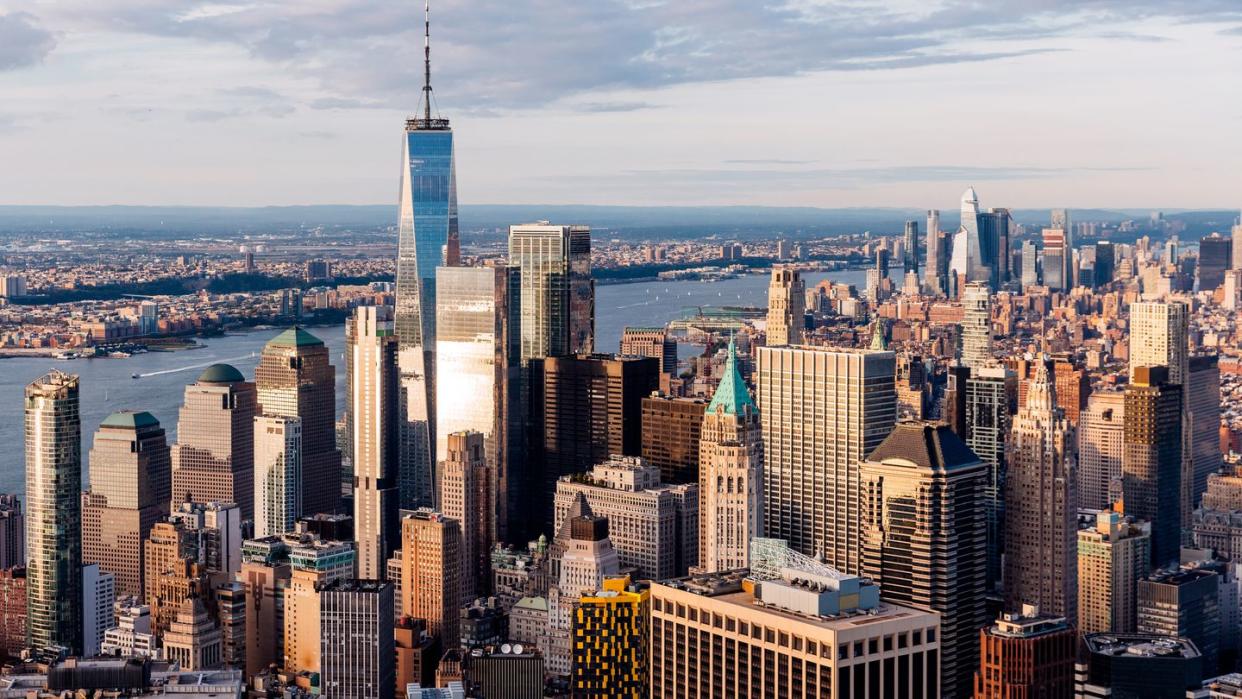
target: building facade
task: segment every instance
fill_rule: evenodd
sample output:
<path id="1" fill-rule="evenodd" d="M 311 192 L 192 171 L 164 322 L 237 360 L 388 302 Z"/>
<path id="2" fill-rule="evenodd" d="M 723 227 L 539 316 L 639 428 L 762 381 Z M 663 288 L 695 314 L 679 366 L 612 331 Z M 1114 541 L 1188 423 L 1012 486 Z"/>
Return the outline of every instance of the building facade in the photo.
<path id="1" fill-rule="evenodd" d="M 292 532 L 303 510 L 304 442 L 303 424 L 300 418 L 276 415 L 255 416 L 254 429 L 255 458 L 254 469 L 254 491 L 256 503 L 254 522 L 254 536 L 259 538 Z M 335 477 L 329 488 L 338 484 Z"/>
<path id="2" fill-rule="evenodd" d="M 1132 633 L 1137 630 L 1137 584 L 1150 572 L 1150 525 L 1146 522 L 1135 523 L 1115 512 L 1097 513 L 1095 528 L 1078 531 L 1078 629 L 1082 634 L 1113 632 Z"/>
<path id="3" fill-rule="evenodd" d="M 520 270 L 521 346 L 520 355 L 523 360 L 594 352 L 594 282 L 591 276 L 591 243 L 590 228 L 586 226 L 549 225 L 542 223 L 510 226 L 509 239 L 509 264 Z"/>
<path id="4" fill-rule="evenodd" d="M 1183 394 L 1182 387 L 1168 383 L 1169 371 L 1163 367 L 1137 367 L 1131 384 L 1125 390 L 1125 422 L 1122 469 L 1124 506 L 1124 514 L 1152 523 L 1151 540 L 1151 564 L 1154 569 L 1178 562 L 1181 540 L 1181 494 L 1183 455 Z"/>
<path id="5" fill-rule="evenodd" d="M 257 412 L 257 396 L 254 384 L 246 381 L 242 373 L 228 364 L 215 364 L 205 369 L 194 384 L 187 386 L 178 424 L 177 443 L 171 448 L 173 502 L 192 500 L 200 502 L 215 501 L 237 503 L 245 519 L 254 517 L 253 473 L 254 455 L 253 419 Z"/>
<path id="6" fill-rule="evenodd" d="M 1115 500 L 1114 493 L 1118 491 L 1122 476 L 1122 461 L 1124 448 L 1125 394 L 1119 391 L 1111 391 L 1091 394 L 1086 408 L 1080 415 L 1077 432 L 1078 444 L 1078 494 L 1080 507 L 1097 510 L 1108 509 Z"/>
<path id="7" fill-rule="evenodd" d="M 369 699 L 391 696 L 396 682 L 396 655 L 394 637 L 394 601 L 393 586 L 387 582 L 371 580 L 337 580 L 324 586 L 320 592 L 320 630 L 322 667 L 320 678 L 323 695 L 345 699 Z"/>
<path id="8" fill-rule="evenodd" d="M 767 345 L 771 347 L 803 344 L 805 329 L 805 285 L 798 270 L 791 268 L 777 268 L 773 270 L 768 292 Z"/>
<path id="9" fill-rule="evenodd" d="M 1019 697 L 1070 697 L 1073 691 L 1077 638 L 1074 628 L 1062 617 L 1054 617 L 1040 614 L 1036 608 L 1028 606 L 1019 613 L 1005 613 L 991 626 L 980 630 L 980 668 L 975 674 L 974 699 L 1009 699 Z"/>
<path id="10" fill-rule="evenodd" d="M 352 371 L 351 394 L 348 398 L 353 431 L 354 515 L 355 538 L 358 544 L 358 574 L 366 579 L 383 579 L 386 562 L 394 549 L 399 548 L 400 531 L 398 482 L 400 434 L 400 392 L 397 346 L 391 307 L 359 307 L 351 320 L 352 338 L 348 352 Z"/>

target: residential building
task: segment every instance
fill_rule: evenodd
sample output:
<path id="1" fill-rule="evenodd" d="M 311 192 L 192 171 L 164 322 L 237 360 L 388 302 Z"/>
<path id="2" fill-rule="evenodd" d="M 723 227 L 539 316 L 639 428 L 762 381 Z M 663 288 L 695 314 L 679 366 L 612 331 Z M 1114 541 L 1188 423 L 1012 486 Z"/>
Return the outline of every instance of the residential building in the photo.
<path id="1" fill-rule="evenodd" d="M 442 514 L 458 523 L 461 531 L 460 570 L 457 574 L 461 590 L 460 599 L 467 601 L 488 593 L 491 580 L 491 553 L 496 541 L 494 514 L 495 493 L 485 452 L 485 441 L 482 432 L 463 431 L 448 435 L 445 447 L 440 453 L 443 458 L 437 476 L 439 480 L 437 501 Z"/>
<path id="2" fill-rule="evenodd" d="M 91 564 L 82 566 L 82 588 L 83 648 L 82 655 L 88 657 L 98 655 L 107 630 L 116 624 L 113 612 L 116 596 L 115 577 L 110 573 L 101 571 L 99 564 Z"/>
<path id="3" fill-rule="evenodd" d="M 1041 614 L 1037 608 L 1027 605 L 1018 613 L 1003 613 L 992 626 L 980 630 L 980 668 L 975 674 L 974 699 L 1009 699 L 1013 697 L 1071 697 L 1074 684 L 1074 669 L 1077 647 L 1077 633 L 1064 617 L 1055 617 Z"/>
<path id="4" fill-rule="evenodd" d="M 660 360 L 660 374 L 676 375 L 678 365 L 678 349 L 676 339 L 663 327 L 636 327 L 628 326 L 623 329 L 619 350 L 619 355 L 652 357 Z"/>
<path id="5" fill-rule="evenodd" d="M 16 494 L 0 494 L 0 570 L 25 565 L 26 545 L 25 519 L 23 515 L 21 500 Z"/>
<path id="6" fill-rule="evenodd" d="M 28 595 L 26 568 L 23 565 L 0 569 L 0 651 L 5 657 L 14 658 L 19 657 L 22 650 L 27 647 Z"/>
<path id="7" fill-rule="evenodd" d="M 358 307 L 348 326 L 352 329 L 348 363 L 352 371 L 351 394 L 348 398 L 353 429 L 351 461 L 354 473 L 354 521 L 358 558 L 358 575 L 368 579 L 383 579 L 385 563 L 398 545 L 400 535 L 398 479 L 401 392 L 397 359 L 397 342 L 390 306 Z"/>
<path id="8" fill-rule="evenodd" d="M 459 522 L 440 513 L 425 509 L 406 513 L 401 520 L 401 609 L 403 615 L 427 620 L 428 633 L 440 639 L 446 648 L 458 638 L 458 612 L 462 604 L 462 531 Z"/>
<path id="9" fill-rule="evenodd" d="M 982 282 L 974 282 L 966 284 L 962 297 L 964 315 L 961 326 L 961 364 L 973 370 L 984 366 L 992 360 L 992 337 L 991 292 L 989 284 Z"/>
<path id="10" fill-rule="evenodd" d="M 1097 513 L 1095 527 L 1078 531 L 1078 631 L 1085 634 L 1110 632 L 1131 633 L 1137 631 L 1137 584 L 1150 570 L 1150 523 L 1134 522 L 1116 512 L 1104 511 Z"/>
<path id="11" fill-rule="evenodd" d="M 646 699 L 649 695 L 649 679 L 650 609 L 648 584 L 631 584 L 630 576 L 606 577 L 599 592 L 583 595 L 574 611 L 573 626 L 573 652 L 570 688 L 574 697 L 609 699 Z"/>
<path id="12" fill-rule="evenodd" d="M 1087 407 L 1080 415 L 1077 432 L 1078 443 L 1077 480 L 1079 507 L 1087 509 L 1100 510 L 1109 508 L 1113 503 L 1112 493 L 1117 490 L 1122 479 L 1122 464 L 1124 448 L 1125 395 L 1122 391 L 1094 392 L 1088 400 Z"/>

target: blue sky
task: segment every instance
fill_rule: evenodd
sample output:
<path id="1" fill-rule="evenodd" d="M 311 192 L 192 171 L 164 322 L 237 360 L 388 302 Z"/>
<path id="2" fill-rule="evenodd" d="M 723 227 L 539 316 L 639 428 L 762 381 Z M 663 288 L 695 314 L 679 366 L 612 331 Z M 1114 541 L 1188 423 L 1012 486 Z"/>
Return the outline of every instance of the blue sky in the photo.
<path id="1" fill-rule="evenodd" d="M 976 185 L 985 206 L 1242 207 L 1242 2 L 1235 0 L 438 0 L 433 4 L 433 78 L 439 110 L 458 132 L 458 184 L 463 203 L 740 204 L 953 207 L 965 186 Z M 421 81 L 422 3 L 366 0 L 0 0 L 0 203 L 250 205 L 395 202 L 403 117 L 415 108 Z"/>

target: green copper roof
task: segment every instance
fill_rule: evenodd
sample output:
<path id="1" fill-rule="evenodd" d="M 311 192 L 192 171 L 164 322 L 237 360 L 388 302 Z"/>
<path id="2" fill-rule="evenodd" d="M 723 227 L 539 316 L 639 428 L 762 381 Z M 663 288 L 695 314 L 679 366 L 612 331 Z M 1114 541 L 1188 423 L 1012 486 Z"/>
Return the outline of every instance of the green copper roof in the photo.
<path id="1" fill-rule="evenodd" d="M 151 413 L 144 411 L 127 411 L 115 412 L 102 421 L 101 427 L 106 427 L 130 429 L 153 426 L 160 426 L 158 421 Z"/>
<path id="2" fill-rule="evenodd" d="M 214 364 L 205 369 L 198 379 L 198 383 L 231 383 L 244 382 L 245 378 L 243 374 L 233 366 L 226 364 Z"/>
<path id="3" fill-rule="evenodd" d="M 728 349 L 728 358 L 725 365 L 722 379 L 717 388 L 707 409 L 707 413 L 714 413 L 720 409 L 729 414 L 741 414 L 746 406 L 757 412 L 757 407 L 751 397 L 736 363 L 736 348 L 734 342 L 731 338 Z"/>
<path id="4" fill-rule="evenodd" d="M 870 344 L 870 349 L 875 350 L 887 350 L 888 348 L 884 325 L 878 317 L 872 325 L 872 334 Z"/>
<path id="5" fill-rule="evenodd" d="M 297 326 L 294 326 L 276 336 L 269 341 L 269 345 L 298 347 L 309 346 L 319 346 L 324 344 L 319 338 Z"/>

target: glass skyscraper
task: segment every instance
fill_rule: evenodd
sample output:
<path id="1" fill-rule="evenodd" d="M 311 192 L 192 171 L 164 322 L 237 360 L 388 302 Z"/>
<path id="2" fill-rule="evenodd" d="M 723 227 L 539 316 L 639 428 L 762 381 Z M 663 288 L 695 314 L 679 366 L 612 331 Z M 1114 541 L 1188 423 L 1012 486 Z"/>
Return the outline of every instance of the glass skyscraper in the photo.
<path id="1" fill-rule="evenodd" d="M 458 236 L 458 216 L 455 178 L 453 134 L 448 119 L 426 117 L 407 119 L 400 190 L 396 312 L 395 319 L 398 347 L 402 409 L 399 480 L 400 502 L 403 508 L 431 506 L 434 500 L 435 416 L 436 268 L 445 264 L 445 247 Z"/>
<path id="2" fill-rule="evenodd" d="M 511 226 L 509 240 L 509 263 L 521 271 L 521 357 L 524 362 L 530 359 L 577 354 L 591 354 L 594 350 L 594 283 L 591 277 L 590 232 L 589 227 L 552 225 L 543 223 Z"/>

